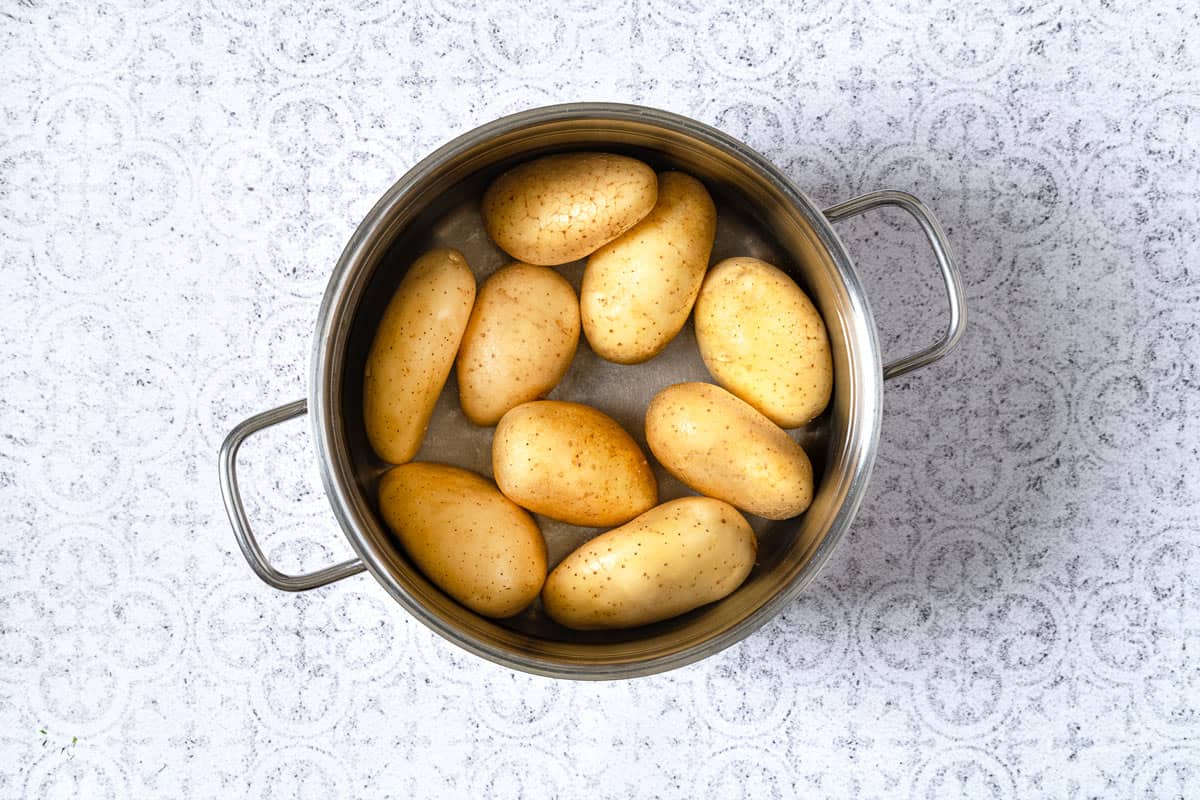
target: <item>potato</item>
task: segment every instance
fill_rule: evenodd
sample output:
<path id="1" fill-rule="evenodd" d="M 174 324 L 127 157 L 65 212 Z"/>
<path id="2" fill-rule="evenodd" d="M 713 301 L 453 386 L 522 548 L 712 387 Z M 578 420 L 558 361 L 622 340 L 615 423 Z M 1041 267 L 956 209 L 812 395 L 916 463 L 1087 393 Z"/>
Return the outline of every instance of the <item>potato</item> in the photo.
<path id="1" fill-rule="evenodd" d="M 796 428 L 816 418 L 829 405 L 834 375 L 826 326 L 812 302 L 787 274 L 766 262 L 745 257 L 727 259 L 714 266 L 706 277 L 695 306 L 694 324 L 702 360 L 718 383 L 784 428 Z"/>
<path id="2" fill-rule="evenodd" d="M 682 383 L 665 388 L 652 399 L 646 412 L 646 437 L 653 454 L 669 472 L 696 491 L 725 501 L 744 511 L 773 520 L 792 518 L 807 509 L 813 497 L 813 474 L 810 460 L 801 446 L 773 422 L 746 403 L 718 386 L 706 383 Z"/>
<path id="3" fill-rule="evenodd" d="M 449 374 L 472 308 L 476 289 L 474 277 L 462 253 L 449 249 L 435 249 L 419 257 L 411 266 L 387 306 L 369 352 L 365 368 L 363 411 L 367 436 L 375 452 L 385 461 L 399 465 L 412 459 L 420 449 L 434 406 Z"/>
<path id="4" fill-rule="evenodd" d="M 457 378 L 461 407 L 469 420 L 478 425 L 495 425 L 508 410 L 522 403 L 544 396 L 556 386 L 569 367 L 577 346 L 580 329 L 579 305 L 573 287 L 553 269 L 518 262 L 498 270 L 482 286 L 470 317 L 457 359 Z"/>
<path id="5" fill-rule="evenodd" d="M 536 598 L 547 575 L 546 545 L 534 518 L 507 498 L 486 478 L 464 469 L 437 463 L 413 462 L 393 468 L 383 475 L 379 484 L 380 509 L 384 519 L 416 566 L 438 587 L 470 609 L 488 617 L 503 618 L 518 613 Z"/>
<path id="6" fill-rule="evenodd" d="M 754 565 L 757 545 L 753 529 L 736 509 L 721 500 L 704 497 L 687 497 L 661 504 L 625 525 L 594 538 L 569 555 L 551 573 L 541 594 L 548 616 L 566 627 L 582 630 L 634 627 L 673 617 L 731 594 L 745 579 Z"/>
<path id="7" fill-rule="evenodd" d="M 634 158 L 605 153 L 566 153 L 542 157 L 522 164 L 504 173 L 492 182 L 483 196 L 482 211 L 486 230 L 495 243 L 516 260 L 537 265 L 557 265 L 583 258 L 627 231 L 651 211 L 657 196 L 657 180 L 652 168 Z"/>
<path id="8" fill-rule="evenodd" d="M 580 299 L 583 328 L 593 350 L 607 360 L 623 364 L 641 363 L 660 353 L 684 326 L 699 292 L 713 246 L 716 228 L 716 207 L 701 181 L 679 172 L 665 172 L 658 175 L 658 200 L 649 215 L 627 232 L 590 256 L 584 274 Z"/>
<path id="9" fill-rule="evenodd" d="M 570 524 L 593 527 L 610 526 L 625 522 L 657 504 L 657 484 L 647 459 L 633 438 L 614 420 L 598 410 L 582 404 L 557 401 L 533 401 L 516 407 L 502 417 L 494 434 L 492 454 L 494 479 L 507 497 L 527 509 Z"/>

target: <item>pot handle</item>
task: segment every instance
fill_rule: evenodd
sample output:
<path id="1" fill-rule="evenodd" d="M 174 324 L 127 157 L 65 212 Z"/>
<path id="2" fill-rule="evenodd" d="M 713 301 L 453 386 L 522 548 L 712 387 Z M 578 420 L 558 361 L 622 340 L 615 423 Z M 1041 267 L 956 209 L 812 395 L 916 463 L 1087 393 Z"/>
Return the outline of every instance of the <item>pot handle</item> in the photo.
<path id="1" fill-rule="evenodd" d="M 356 558 L 306 574 L 292 576 L 282 573 L 269 563 L 251 531 L 238 486 L 236 472 L 236 457 L 241 444 L 251 435 L 271 426 L 307 413 L 306 400 L 299 400 L 255 415 L 243 421 L 232 429 L 222 444 L 219 455 L 221 491 L 227 513 L 240 549 L 253 570 L 262 581 L 277 589 L 296 592 L 317 588 L 364 571 L 366 567 L 361 560 Z"/>
<path id="2" fill-rule="evenodd" d="M 878 207 L 893 206 L 907 211 L 920 226 L 932 248 L 944 281 L 949 302 L 949 322 L 942 338 L 927 349 L 885 365 L 883 369 L 883 377 L 888 380 L 933 363 L 945 356 L 957 345 L 965 330 L 966 321 L 965 292 L 960 273 L 950 252 L 949 242 L 941 225 L 927 206 L 911 194 L 894 190 L 884 190 L 866 194 L 828 208 L 823 213 L 832 223 L 849 218 Z"/>

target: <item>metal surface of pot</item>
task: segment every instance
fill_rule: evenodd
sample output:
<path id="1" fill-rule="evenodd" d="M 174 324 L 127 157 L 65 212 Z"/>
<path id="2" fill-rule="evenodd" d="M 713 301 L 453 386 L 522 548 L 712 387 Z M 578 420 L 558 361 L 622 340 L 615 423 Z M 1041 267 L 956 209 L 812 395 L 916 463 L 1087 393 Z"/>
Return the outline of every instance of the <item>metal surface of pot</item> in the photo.
<path id="1" fill-rule="evenodd" d="M 945 356 L 964 329 L 963 289 L 940 226 L 921 202 L 902 192 L 881 191 L 821 211 L 764 158 L 725 134 L 686 118 L 653 109 L 617 104 L 570 104 L 527 111 L 487 124 L 443 146 L 399 179 L 361 223 L 334 268 L 320 311 L 314 344 L 309 398 L 252 417 L 231 430 L 221 450 L 221 486 L 238 542 L 255 572 L 272 587 L 294 591 L 312 589 L 367 569 L 407 611 L 450 641 L 493 662 L 536 674 L 579 679 L 625 678 L 657 673 L 704 658 L 743 638 L 774 616 L 812 581 L 851 523 L 864 494 L 878 443 L 883 381 Z M 802 517 L 781 522 L 752 519 L 760 541 L 759 560 L 749 579 L 730 597 L 672 620 L 632 630 L 580 633 L 557 626 L 535 605 L 511 620 L 493 621 L 474 614 L 437 589 L 408 561 L 378 516 L 374 486 L 386 466 L 371 453 L 362 424 L 362 378 L 365 356 L 384 307 L 411 260 L 429 246 L 452 246 L 464 252 L 480 280 L 510 260 L 484 234 L 477 203 L 487 182 L 506 167 L 538 155 L 574 150 L 619 152 L 641 158 L 656 169 L 677 168 L 704 180 L 717 203 L 720 223 L 713 259 L 750 254 L 785 268 L 809 294 L 826 320 L 834 361 L 835 385 L 831 406 L 818 421 L 796 435 L 812 456 L 817 483 L 814 502 Z M 335 514 L 358 558 L 306 575 L 286 576 L 271 566 L 253 537 L 237 488 L 236 455 L 247 435 L 309 410 L 322 478 Z M 907 210 L 924 230 L 946 283 L 950 315 L 944 337 L 927 350 L 883 367 L 871 312 L 852 262 L 831 223 L 885 204 Z M 660 356 L 634 368 L 609 364 L 593 354 L 582 340 L 575 364 L 551 397 L 592 403 L 616 418 L 642 442 L 642 415 L 650 397 L 664 386 L 684 380 L 708 380 L 690 325 Z M 439 403 L 419 459 L 444 461 L 490 474 L 490 429 L 472 427 L 462 416 L 451 380 Z M 540 519 L 552 565 L 596 532 Z M 659 469 L 663 501 L 688 492 Z M 578 290 L 581 262 L 561 268 Z"/>

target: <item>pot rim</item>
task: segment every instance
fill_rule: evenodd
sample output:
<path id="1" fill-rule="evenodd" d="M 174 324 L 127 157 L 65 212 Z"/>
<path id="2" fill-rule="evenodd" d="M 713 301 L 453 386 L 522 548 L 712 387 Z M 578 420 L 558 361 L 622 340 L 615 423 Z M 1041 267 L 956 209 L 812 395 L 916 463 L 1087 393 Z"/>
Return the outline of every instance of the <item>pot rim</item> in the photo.
<path id="1" fill-rule="evenodd" d="M 333 269 L 318 313 L 310 374 L 308 407 L 321 477 L 332 510 L 350 544 L 368 570 L 398 603 L 420 622 L 459 647 L 499 665 L 546 677 L 599 680 L 639 677 L 675 669 L 707 657 L 743 639 L 773 618 L 814 580 L 849 527 L 864 498 L 878 445 L 882 410 L 882 363 L 876 331 L 866 296 L 845 246 L 822 211 L 766 158 L 733 137 L 688 117 L 644 106 L 604 102 L 559 104 L 518 112 L 484 124 L 444 144 L 405 173 L 385 193 L 356 228 Z M 540 123 L 591 119 L 649 124 L 691 136 L 738 159 L 771 185 L 805 218 L 836 269 L 852 313 L 842 323 L 854 327 L 854 348 L 846 348 L 860 401 L 848 420 L 848 434 L 842 448 L 855 442 L 826 535 L 815 547 L 803 572 L 758 607 L 725 629 L 662 655 L 583 667 L 530 653 L 519 656 L 481 642 L 454 627 L 420 602 L 385 568 L 381 554 L 363 530 L 352 495 L 353 477 L 348 470 L 349 456 L 332 403 L 335 388 L 330 378 L 343 355 L 347 325 L 339 325 L 343 315 L 356 313 L 346 304 L 378 251 L 386 252 L 398 231 L 388 229 L 387 216 L 414 189 L 466 151 L 490 139 Z"/>

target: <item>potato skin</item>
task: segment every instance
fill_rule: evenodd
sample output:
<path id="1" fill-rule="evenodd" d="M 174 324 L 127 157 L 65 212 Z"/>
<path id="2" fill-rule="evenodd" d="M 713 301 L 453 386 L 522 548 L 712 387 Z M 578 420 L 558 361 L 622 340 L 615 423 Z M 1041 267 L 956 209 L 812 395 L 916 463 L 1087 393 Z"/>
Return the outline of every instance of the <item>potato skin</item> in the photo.
<path id="1" fill-rule="evenodd" d="M 382 515 L 408 555 L 433 583 L 464 605 L 484 616 L 502 618 L 518 613 L 537 597 L 547 574 L 546 544 L 533 517 L 506 498 L 488 479 L 470 471 L 439 463 L 412 462 L 390 469 L 379 481 L 379 501 Z"/>
<path id="2" fill-rule="evenodd" d="M 457 379 L 461 406 L 466 417 L 475 425 L 494 426 L 508 410 L 522 403 L 544 396 L 556 386 L 569 367 L 577 347 L 580 330 L 579 306 L 574 290 L 568 281 L 552 269 L 516 262 L 499 270 L 487 279 L 481 287 L 463 337 L 457 360 Z"/>
<path id="3" fill-rule="evenodd" d="M 646 434 L 649 446 L 657 459 L 672 474 L 694 490 L 725 501 L 746 512 L 774 520 L 790 519 L 806 510 L 813 497 L 813 470 L 806 452 L 788 434 L 747 403 L 716 385 L 698 382 L 677 384 L 663 389 L 651 400 L 646 413 Z"/>
<path id="4" fill-rule="evenodd" d="M 820 415 L 831 400 L 833 371 L 828 334 L 823 320 L 813 303 L 785 272 L 759 259 L 741 257 L 723 260 L 708 272 L 695 306 L 694 321 L 698 344 L 704 362 L 717 383 L 751 405 L 782 428 L 798 428 Z"/>
<path id="5" fill-rule="evenodd" d="M 367 358 L 364 380 L 364 421 L 369 442 L 382 460 L 396 465 L 410 461 L 420 449 L 433 409 L 449 374 L 474 302 L 476 289 L 473 273 L 461 253 L 451 249 L 434 249 L 422 255 L 411 265 L 385 310 Z"/>
<path id="6" fill-rule="evenodd" d="M 548 615 L 560 624 L 578 630 L 629 628 L 673 617 L 729 595 L 746 579 L 755 562 L 757 544 L 753 529 L 735 508 L 720 500 L 704 497 L 687 497 L 661 504 L 626 524 L 591 540 L 566 557 L 550 574 L 541 595 Z"/>
<path id="7" fill-rule="evenodd" d="M 657 482 L 647 460 L 637 443 L 615 420 L 595 408 L 577 403 L 554 401 L 534 401 L 520 405 L 505 414 L 497 426 L 493 440 L 493 472 L 497 483 L 506 496 L 521 506 L 542 515 L 571 524 L 592 527 L 620 525 L 657 504 Z"/>
<path id="8" fill-rule="evenodd" d="M 652 210 L 657 196 L 657 180 L 653 169 L 636 159 L 607 153 L 566 153 L 541 157 L 519 165 L 502 174 L 489 185 L 483 197 L 482 210 L 486 230 L 495 243 L 516 260 L 536 265 L 550 266 L 567 263 L 585 257 L 631 228 Z"/>
<path id="9" fill-rule="evenodd" d="M 701 181 L 678 171 L 658 174 L 658 200 L 649 215 L 627 232 L 591 255 L 585 269 L 581 294 L 581 311 L 584 331 L 593 350 L 607 360 L 623 364 L 641 363 L 660 353 L 685 325 L 703 281 L 716 234 L 716 207 Z"/>

